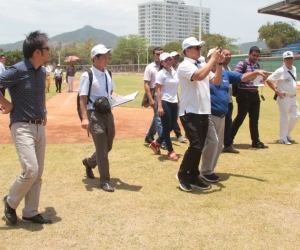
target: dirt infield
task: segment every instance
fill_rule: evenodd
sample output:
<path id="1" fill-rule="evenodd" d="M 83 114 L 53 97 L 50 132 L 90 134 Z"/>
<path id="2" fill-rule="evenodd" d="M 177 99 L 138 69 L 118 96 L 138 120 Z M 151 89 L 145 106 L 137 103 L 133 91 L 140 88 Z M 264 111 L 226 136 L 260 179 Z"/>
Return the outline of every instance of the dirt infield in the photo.
<path id="1" fill-rule="evenodd" d="M 87 136 L 87 131 L 81 128 L 81 124 L 76 111 L 76 105 L 77 91 L 69 92 L 66 87 L 61 93 L 54 96 L 49 100 L 47 101 L 48 121 L 46 128 L 47 134 L 47 144 L 74 143 L 79 143 L 92 142 L 92 138 Z M 151 108 L 128 108 L 119 106 L 113 109 L 113 112 L 115 120 L 116 134 L 115 139 L 143 138 L 148 129 L 153 116 L 153 112 Z M 9 144 L 13 143 L 8 125 L 9 125 L 9 115 L 0 115 L 1 140 L 0 144 Z M 74 85 L 74 89 L 78 90 L 78 81 Z"/>

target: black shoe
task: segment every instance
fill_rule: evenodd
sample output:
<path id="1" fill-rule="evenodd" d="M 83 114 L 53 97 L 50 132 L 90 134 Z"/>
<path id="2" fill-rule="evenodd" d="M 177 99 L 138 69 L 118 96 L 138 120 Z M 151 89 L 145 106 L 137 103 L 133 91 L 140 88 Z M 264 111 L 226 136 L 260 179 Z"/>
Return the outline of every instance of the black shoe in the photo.
<path id="1" fill-rule="evenodd" d="M 86 158 L 82 160 L 82 162 L 86 169 L 86 173 L 87 177 L 91 178 L 89 179 L 94 179 L 94 175 L 91 167 L 88 165 L 87 158 Z"/>
<path id="2" fill-rule="evenodd" d="M 227 153 L 233 153 L 238 154 L 239 152 L 240 151 L 236 150 L 232 145 L 228 147 L 224 147 L 222 151 L 222 152 Z"/>
<path id="3" fill-rule="evenodd" d="M 193 187 L 204 190 L 210 189 L 212 187 L 209 185 L 207 185 L 200 180 L 198 179 L 196 180 L 190 183 L 192 184 L 189 184 Z"/>
<path id="4" fill-rule="evenodd" d="M 145 143 L 150 144 L 153 140 L 154 142 L 154 138 L 152 137 L 151 137 L 146 136 L 145 139 Z"/>
<path id="5" fill-rule="evenodd" d="M 110 192 L 114 192 L 114 188 L 109 184 L 111 183 L 102 183 L 104 184 L 100 184 L 101 188 L 105 191 Z"/>
<path id="6" fill-rule="evenodd" d="M 181 179 L 180 180 L 177 173 L 175 176 L 175 177 L 177 181 L 178 181 L 180 185 L 179 184 L 180 189 L 187 192 L 191 192 L 192 190 L 192 188 L 189 182 L 185 181 Z"/>
<path id="7" fill-rule="evenodd" d="M 3 199 L 4 207 L 4 211 L 5 217 L 7 221 L 13 224 L 16 224 L 17 223 L 17 219 L 16 210 L 10 207 L 7 201 L 7 197 L 6 195 Z"/>
<path id="8" fill-rule="evenodd" d="M 252 148 L 256 148 L 265 149 L 270 147 L 267 146 L 263 144 L 265 143 L 263 143 L 259 141 L 260 142 L 254 143 L 252 143 Z"/>
<path id="9" fill-rule="evenodd" d="M 213 183 L 218 182 L 220 179 L 220 177 L 214 174 L 215 173 L 208 175 L 204 175 L 201 173 L 200 172 L 200 177 L 204 179 L 205 181 Z"/>
<path id="10" fill-rule="evenodd" d="M 36 214 L 38 215 L 29 218 L 25 217 L 22 217 L 22 221 L 25 222 L 31 222 L 41 224 L 50 224 L 53 222 L 49 219 L 43 218 L 40 214 Z"/>

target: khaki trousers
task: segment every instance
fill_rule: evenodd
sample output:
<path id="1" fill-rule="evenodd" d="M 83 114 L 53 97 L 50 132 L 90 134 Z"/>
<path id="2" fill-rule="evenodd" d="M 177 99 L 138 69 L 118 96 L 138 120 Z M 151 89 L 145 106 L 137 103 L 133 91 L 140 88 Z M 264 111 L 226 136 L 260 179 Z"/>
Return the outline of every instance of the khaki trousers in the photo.
<path id="1" fill-rule="evenodd" d="M 19 205 L 22 199 L 25 198 L 25 206 L 22 213 L 24 217 L 32 217 L 38 214 L 39 201 L 42 181 L 42 176 L 44 168 L 44 161 L 46 142 L 45 129 L 42 124 L 30 124 L 23 122 L 16 122 L 11 125 L 11 130 L 12 138 L 18 154 L 22 170 L 22 172 L 11 187 L 9 191 L 7 201 L 10 207 L 16 209 Z"/>

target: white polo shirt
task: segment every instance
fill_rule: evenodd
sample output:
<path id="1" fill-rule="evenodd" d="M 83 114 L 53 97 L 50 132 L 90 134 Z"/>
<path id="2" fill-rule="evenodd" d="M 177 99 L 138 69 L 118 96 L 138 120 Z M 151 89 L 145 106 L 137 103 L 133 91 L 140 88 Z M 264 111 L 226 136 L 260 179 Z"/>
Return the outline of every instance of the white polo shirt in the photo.
<path id="1" fill-rule="evenodd" d="M 155 61 L 153 62 L 148 65 L 147 66 L 144 73 L 144 79 L 142 80 L 147 81 L 151 82 L 150 83 L 149 85 L 150 87 L 151 88 L 155 88 L 156 73 L 157 74 L 159 70 L 159 65 L 157 65 Z"/>
<path id="2" fill-rule="evenodd" d="M 115 89 L 114 83 L 107 70 L 105 68 L 104 73 L 93 66 L 92 65 L 93 79 L 92 85 L 91 87 L 90 98 L 92 102 L 87 104 L 87 110 L 89 110 L 93 109 L 93 103 L 98 97 L 103 96 L 107 97 L 111 105 L 112 105 L 110 92 Z M 90 81 L 89 83 L 89 77 L 87 72 L 84 72 L 81 76 L 79 86 L 79 96 L 87 96 L 88 94 Z M 107 80 L 108 92 L 107 94 L 106 87 L 106 78 Z"/>
<path id="3" fill-rule="evenodd" d="M 156 78 L 156 84 L 158 84 L 162 85 L 161 91 L 162 99 L 163 100 L 172 103 L 178 103 L 178 95 L 177 97 L 179 81 L 176 71 L 171 67 L 172 76 L 168 71 L 167 72 L 164 68 L 157 73 Z"/>
<path id="4" fill-rule="evenodd" d="M 295 78 L 296 80 L 297 78 L 296 69 L 293 65 L 292 68 L 292 70 L 290 70 L 285 66 L 287 65 L 283 65 L 283 66 L 279 68 L 273 73 L 268 77 L 269 80 L 276 83 L 278 91 L 291 95 L 292 95 L 296 94 L 297 90 L 297 86 L 296 82 L 288 72 L 289 70 Z"/>
<path id="5" fill-rule="evenodd" d="M 185 113 L 206 114 L 211 114 L 211 110 L 210 91 L 209 84 L 210 80 L 214 78 L 214 75 L 211 71 L 208 75 L 204 80 L 200 81 L 190 81 L 195 71 L 198 70 L 197 66 L 195 65 L 196 61 L 190 58 L 185 57 L 183 62 L 178 66 L 178 70 L 177 72 L 179 80 L 180 90 L 181 88 L 180 105 L 179 116 L 185 115 Z M 199 68 L 202 68 L 202 66 L 198 64 Z"/>

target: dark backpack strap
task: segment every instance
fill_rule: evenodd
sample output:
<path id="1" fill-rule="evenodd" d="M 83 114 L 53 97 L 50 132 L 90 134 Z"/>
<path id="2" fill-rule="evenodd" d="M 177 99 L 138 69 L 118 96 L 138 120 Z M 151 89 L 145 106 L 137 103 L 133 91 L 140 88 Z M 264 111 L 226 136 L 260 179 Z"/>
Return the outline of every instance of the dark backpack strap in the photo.
<path id="1" fill-rule="evenodd" d="M 87 97 L 87 104 L 89 103 L 93 103 L 92 102 L 90 98 L 91 86 L 92 86 L 93 78 L 93 74 L 90 68 L 85 71 L 88 73 L 89 79 L 89 89 Z"/>

